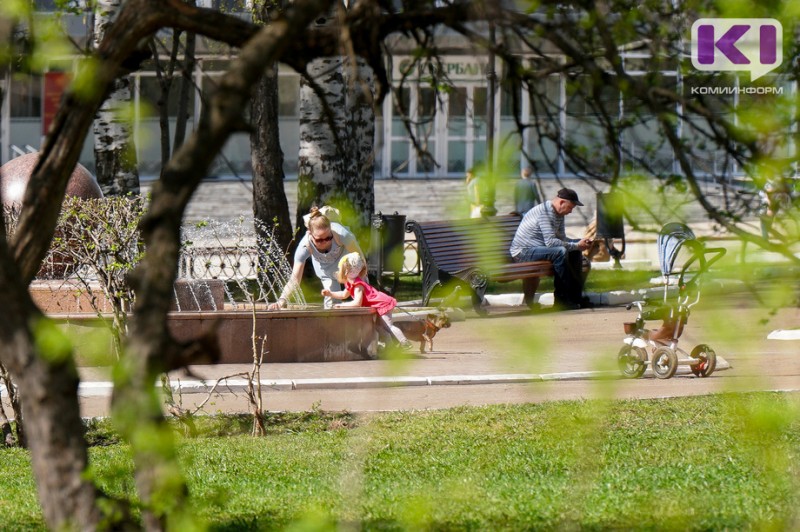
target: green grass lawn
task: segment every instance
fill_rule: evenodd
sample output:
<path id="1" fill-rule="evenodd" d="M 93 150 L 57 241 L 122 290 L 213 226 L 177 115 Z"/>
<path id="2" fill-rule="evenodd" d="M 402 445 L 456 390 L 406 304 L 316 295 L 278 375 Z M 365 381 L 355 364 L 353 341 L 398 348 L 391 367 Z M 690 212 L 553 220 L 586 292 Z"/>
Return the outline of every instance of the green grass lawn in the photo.
<path id="1" fill-rule="evenodd" d="M 793 529 L 797 522 L 800 394 L 763 393 L 639 401 L 586 401 L 380 414 L 367 417 L 316 413 L 271 418 L 270 434 L 263 438 L 235 435 L 244 426 L 239 419 L 209 418 L 200 422 L 208 436 L 180 440 L 180 455 L 192 494 L 193 513 L 215 530 L 332 530 L 336 527 L 383 530 L 649 529 L 654 530 Z M 0 521 L 5 529 L 43 529 L 31 478 L 27 451 L 5 448 L 0 461 Z M 129 449 L 106 438 L 90 451 L 95 474 L 107 491 L 116 494 L 131 492 Z"/>

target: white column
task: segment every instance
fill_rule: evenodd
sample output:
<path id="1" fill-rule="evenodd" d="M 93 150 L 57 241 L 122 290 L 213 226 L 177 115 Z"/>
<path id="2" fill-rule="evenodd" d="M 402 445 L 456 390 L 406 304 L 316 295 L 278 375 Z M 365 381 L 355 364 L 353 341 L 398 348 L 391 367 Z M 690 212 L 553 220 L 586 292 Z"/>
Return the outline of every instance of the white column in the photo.
<path id="1" fill-rule="evenodd" d="M 0 164 L 7 162 L 10 158 L 10 81 L 10 73 L 7 72 L 1 81 L 3 97 L 0 109 L 0 139 L 1 143 L 0 160 Z"/>
<path id="2" fill-rule="evenodd" d="M 392 103 L 394 97 L 391 90 L 382 103 L 383 109 L 383 142 L 382 153 L 383 151 L 381 170 L 381 176 L 385 178 L 391 176 L 391 160 L 392 138 L 392 131 L 393 111 L 394 109 Z"/>

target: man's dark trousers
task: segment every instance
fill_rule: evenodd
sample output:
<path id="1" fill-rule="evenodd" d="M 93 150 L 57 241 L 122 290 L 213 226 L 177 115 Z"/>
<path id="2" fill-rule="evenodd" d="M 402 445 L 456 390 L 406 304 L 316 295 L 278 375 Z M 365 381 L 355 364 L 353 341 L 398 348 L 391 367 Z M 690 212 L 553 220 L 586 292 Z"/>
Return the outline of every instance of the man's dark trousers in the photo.
<path id="1" fill-rule="evenodd" d="M 556 304 L 580 304 L 583 293 L 582 258 L 581 250 L 567 251 L 565 247 L 548 247 L 540 246 L 525 249 L 514 259 L 519 262 L 525 262 L 543 260 L 548 260 L 552 262 L 555 276 L 554 282 L 555 286 L 554 299 Z"/>

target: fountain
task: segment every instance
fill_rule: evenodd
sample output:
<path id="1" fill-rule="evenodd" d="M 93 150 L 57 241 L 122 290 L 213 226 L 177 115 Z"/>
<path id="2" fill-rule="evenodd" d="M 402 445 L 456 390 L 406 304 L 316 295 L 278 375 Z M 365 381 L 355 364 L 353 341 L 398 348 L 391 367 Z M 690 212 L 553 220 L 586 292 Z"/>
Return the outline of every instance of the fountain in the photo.
<path id="1" fill-rule="evenodd" d="M 280 311 L 266 311 L 267 301 L 275 301 L 290 278 L 291 268 L 274 236 L 274 228 L 260 227 L 258 232 L 252 229 L 253 223 L 242 220 L 224 223 L 212 221 L 184 229 L 183 241 L 188 244 L 182 250 L 177 286 L 183 282 L 192 296 L 177 298 L 179 311 L 169 314 L 172 334 L 179 339 L 188 339 L 198 334 L 214 320 L 218 320 L 223 362 L 247 363 L 253 361 L 253 353 L 263 354 L 265 362 L 311 362 L 361 360 L 375 357 L 377 344 L 374 311 L 366 308 L 328 310 L 308 306 L 299 288 L 291 292 L 289 309 Z M 213 307 L 196 313 L 184 311 L 184 304 L 195 306 L 195 299 L 210 284 L 218 295 L 208 298 Z"/>

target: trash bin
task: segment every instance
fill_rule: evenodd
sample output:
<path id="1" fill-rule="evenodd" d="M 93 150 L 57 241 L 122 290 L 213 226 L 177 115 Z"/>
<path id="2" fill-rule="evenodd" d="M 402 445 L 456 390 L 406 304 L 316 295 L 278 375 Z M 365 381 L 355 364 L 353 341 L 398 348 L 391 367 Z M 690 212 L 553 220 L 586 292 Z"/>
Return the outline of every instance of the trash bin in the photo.
<path id="1" fill-rule="evenodd" d="M 372 216 L 370 247 L 370 253 L 368 261 L 369 272 L 377 286 L 386 290 L 382 283 L 382 276 L 388 272 L 393 274 L 394 278 L 393 286 L 390 292 L 394 293 L 404 261 L 405 231 L 406 216 L 395 213 L 391 215 L 384 215 L 380 212 Z"/>
<path id="2" fill-rule="evenodd" d="M 614 268 L 621 268 L 620 258 L 624 255 L 625 247 L 625 240 L 623 219 L 624 207 L 621 196 L 612 192 L 610 193 L 598 193 L 596 197 L 597 213 L 596 223 L 597 227 L 597 239 L 603 238 L 610 255 L 615 262 Z M 614 239 L 621 239 L 621 249 L 617 250 L 614 245 Z"/>
<path id="3" fill-rule="evenodd" d="M 622 204 L 618 195 L 611 193 L 597 193 L 597 237 L 624 239 L 623 212 Z"/>

